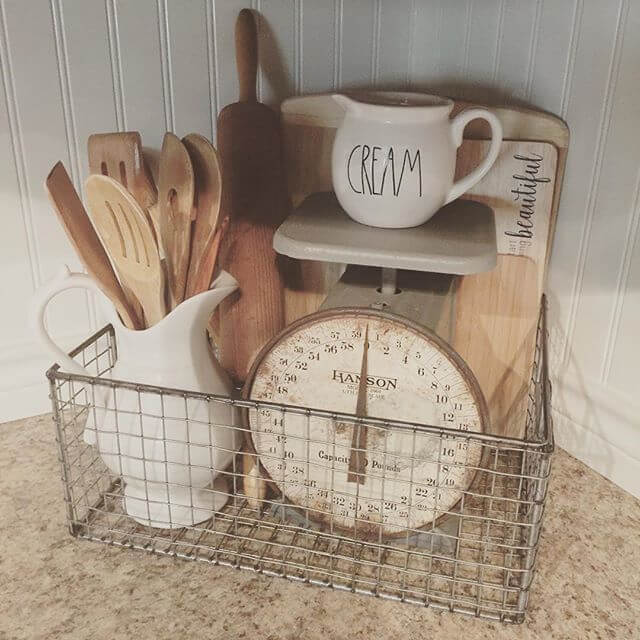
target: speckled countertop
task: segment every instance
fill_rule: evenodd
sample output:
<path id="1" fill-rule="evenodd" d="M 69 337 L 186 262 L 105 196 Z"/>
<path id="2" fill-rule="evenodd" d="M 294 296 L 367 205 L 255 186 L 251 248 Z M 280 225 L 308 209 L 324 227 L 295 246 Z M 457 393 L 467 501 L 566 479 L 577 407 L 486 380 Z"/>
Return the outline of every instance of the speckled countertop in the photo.
<path id="1" fill-rule="evenodd" d="M 640 638 L 640 502 L 560 450 L 555 455 L 546 518 L 538 559 L 539 568 L 530 597 L 529 613 L 523 626 L 503 625 L 447 613 L 273 579 L 247 572 L 172 559 L 73 539 L 66 530 L 53 427 L 49 415 L 0 425 L 0 638 L 92 639 L 143 638 L 255 638 L 259 640 L 292 639 L 457 639 L 502 638 L 535 639 Z"/>

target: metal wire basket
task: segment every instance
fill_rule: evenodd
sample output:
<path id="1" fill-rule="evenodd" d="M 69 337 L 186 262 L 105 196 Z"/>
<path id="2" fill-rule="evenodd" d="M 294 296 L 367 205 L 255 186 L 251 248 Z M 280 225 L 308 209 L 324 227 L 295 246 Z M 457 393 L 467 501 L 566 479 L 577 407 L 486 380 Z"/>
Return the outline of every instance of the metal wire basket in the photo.
<path id="1" fill-rule="evenodd" d="M 62 373 L 56 364 L 47 372 L 54 412 L 68 522 L 72 536 L 120 546 L 240 568 L 298 581 L 511 622 L 521 622 L 525 615 L 543 517 L 553 443 L 547 363 L 545 313 L 543 303 L 537 334 L 536 354 L 530 385 L 525 439 L 518 439 L 456 431 L 426 425 L 376 421 L 379 429 L 403 428 L 446 447 L 459 445 L 475 452 L 464 463 L 469 480 L 453 488 L 445 481 L 446 461 L 439 455 L 430 461 L 437 480 L 411 477 L 417 491 L 434 491 L 429 525 L 418 528 L 406 526 L 390 537 L 371 527 L 370 517 L 358 532 L 359 516 L 350 530 L 332 525 L 339 506 L 351 502 L 358 514 L 358 494 L 330 488 L 327 498 L 331 511 L 291 504 L 282 492 L 271 487 L 262 500 L 248 500 L 244 494 L 243 451 L 230 451 L 232 462 L 216 469 L 216 445 L 205 441 L 192 442 L 193 433 L 214 428 L 232 429 L 245 439 L 248 428 L 236 411 L 277 411 L 285 434 L 288 417 L 302 414 L 344 424 L 355 423 L 356 417 L 136 384 L 109 378 L 117 355 L 113 330 L 106 326 L 70 353 L 95 376 L 91 377 Z M 151 468 L 162 464 L 168 509 L 141 517 L 139 510 L 132 514 L 131 496 L 127 497 L 127 483 L 134 477 L 146 488 L 159 481 L 150 477 Z M 165 436 L 149 449 L 149 439 L 122 427 L 150 417 L 162 421 L 183 421 L 185 437 L 180 443 Z M 209 475 L 211 480 L 202 491 L 211 493 L 210 511 L 194 505 L 193 487 L 165 471 L 168 466 L 187 468 L 188 478 Z M 229 407 L 237 415 L 227 424 L 212 424 L 195 417 L 193 407 L 204 405 Z M 112 394 L 116 429 L 101 435 L 95 412 L 106 411 L 105 394 Z M 101 443 L 101 436 L 112 438 L 119 448 L 114 458 L 128 471 L 115 474 Z M 380 508 L 401 509 L 411 524 L 411 501 L 396 504 L 382 494 Z M 167 448 L 187 443 L 188 458 L 168 463 Z M 298 482 L 308 487 L 308 471 L 311 459 L 299 459 L 300 475 Z M 454 489 L 460 497 L 453 506 L 441 496 Z M 424 464 L 417 449 L 408 458 L 408 465 Z M 140 502 L 149 510 L 154 504 L 148 492 Z M 184 512 L 192 515 L 197 524 L 183 524 Z M 132 437 L 142 441 L 142 447 L 130 447 Z M 87 428 L 97 431 L 87 444 Z M 274 450 L 273 456 L 285 456 L 284 449 Z M 195 447 L 206 455 L 192 455 Z"/>

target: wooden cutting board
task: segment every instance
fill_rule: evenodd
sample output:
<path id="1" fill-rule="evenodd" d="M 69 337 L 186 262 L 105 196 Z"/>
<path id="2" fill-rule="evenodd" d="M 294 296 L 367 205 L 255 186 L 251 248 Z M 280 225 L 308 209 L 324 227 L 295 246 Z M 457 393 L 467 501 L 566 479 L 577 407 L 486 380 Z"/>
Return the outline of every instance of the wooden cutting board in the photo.
<path id="1" fill-rule="evenodd" d="M 545 275 L 545 264 L 551 219 L 557 162 L 557 148 L 548 142 L 508 141 L 503 143 L 499 157 L 489 174 L 463 197 L 484 202 L 493 208 L 496 222 L 498 265 L 493 271 L 462 277 L 457 288 L 453 346 L 467 362 L 476 375 L 489 405 L 493 433 L 522 437 L 528 403 L 528 389 L 535 352 L 535 339 Z M 459 150 L 456 177 L 465 176 L 485 155 L 489 142 L 468 139 Z"/>
<path id="2" fill-rule="evenodd" d="M 493 108 L 503 125 L 505 139 L 499 159 L 484 180 L 465 196 L 491 204 L 495 211 L 498 241 L 498 266 L 489 273 L 467 276 L 459 280 L 456 295 L 456 323 L 453 345 L 467 361 L 476 375 L 489 404 L 493 433 L 523 437 L 529 378 L 534 355 L 536 329 L 568 144 L 568 130 L 563 122 L 549 114 L 518 108 Z M 343 111 L 328 95 L 292 98 L 282 104 L 282 111 L 286 166 L 290 198 L 296 205 L 312 192 L 331 190 L 331 150 L 336 129 L 343 117 Z M 333 265 L 328 269 L 323 263 L 304 262 L 286 280 L 286 313 L 288 321 L 315 310 L 342 272 Z M 466 128 L 466 139 L 458 153 L 457 174 L 464 175 L 484 155 L 489 135 L 484 122 L 475 120 Z M 456 101 L 455 112 L 472 105 Z M 535 196 L 534 203 L 523 200 Z M 528 193 L 534 185 L 535 194 Z"/>

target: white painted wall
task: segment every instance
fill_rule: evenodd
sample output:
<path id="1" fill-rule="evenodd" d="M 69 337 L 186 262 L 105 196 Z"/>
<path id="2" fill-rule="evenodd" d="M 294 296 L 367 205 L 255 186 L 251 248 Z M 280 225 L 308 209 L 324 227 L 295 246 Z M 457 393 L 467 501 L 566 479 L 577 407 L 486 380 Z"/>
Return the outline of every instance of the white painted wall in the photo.
<path id="1" fill-rule="evenodd" d="M 425 89 L 476 99 L 528 104 L 560 115 L 570 124 L 572 139 L 548 286 L 552 312 L 551 333 L 557 442 L 624 487 L 640 496 L 640 342 L 637 329 L 640 325 L 640 0 L 254 0 L 251 6 L 261 12 L 262 59 L 268 70 L 259 77 L 262 100 L 274 105 L 291 94 L 367 84 Z M 48 410 L 43 372 L 49 363 L 34 343 L 25 321 L 30 293 L 64 263 L 78 264 L 43 195 L 42 180 L 53 163 L 61 158 L 80 187 L 87 171 L 85 144 L 89 132 L 138 128 L 148 146 L 158 146 L 166 128 L 182 135 L 193 130 L 215 138 L 215 113 L 237 96 L 232 30 L 237 11 L 250 0 L 0 0 L 0 215 L 0 294 L 2 301 L 0 344 L 0 421 Z M 58 300 L 49 314 L 50 327 L 65 345 L 72 346 L 99 324 L 92 299 L 75 291 Z"/>

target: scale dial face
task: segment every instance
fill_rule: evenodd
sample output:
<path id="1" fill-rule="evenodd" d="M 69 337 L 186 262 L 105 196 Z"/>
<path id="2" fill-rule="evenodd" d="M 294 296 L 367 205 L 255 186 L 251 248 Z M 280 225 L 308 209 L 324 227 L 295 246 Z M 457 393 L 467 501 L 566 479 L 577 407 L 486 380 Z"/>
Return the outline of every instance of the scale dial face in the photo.
<path id="1" fill-rule="evenodd" d="M 248 411 L 252 442 L 264 470 L 289 501 L 308 510 L 309 517 L 333 529 L 362 531 L 391 536 L 428 525 L 454 506 L 473 479 L 482 448 L 465 437 L 465 432 L 485 431 L 487 419 L 486 402 L 473 375 L 458 355 L 432 332 L 396 315 L 359 308 L 318 312 L 293 323 L 263 349 L 255 361 L 244 391 L 247 398 L 355 415 L 359 389 L 366 392 L 366 416 L 461 430 L 461 437 L 443 436 L 416 429 L 366 424 L 366 447 L 358 446 L 352 421 L 287 412 L 269 406 Z M 366 351 L 366 387 L 359 384 L 367 334 L 369 339 Z M 355 480 L 349 468 L 352 455 L 357 455 L 360 473 Z"/>

